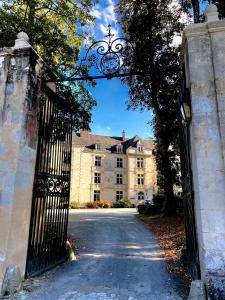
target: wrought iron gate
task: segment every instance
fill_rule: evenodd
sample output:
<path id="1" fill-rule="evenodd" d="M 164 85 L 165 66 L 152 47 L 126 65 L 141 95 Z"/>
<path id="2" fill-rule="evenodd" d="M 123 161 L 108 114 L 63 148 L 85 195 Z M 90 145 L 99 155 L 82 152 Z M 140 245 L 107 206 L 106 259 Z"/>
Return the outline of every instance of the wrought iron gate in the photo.
<path id="1" fill-rule="evenodd" d="M 190 147 L 190 143 L 189 124 L 183 120 L 180 114 L 180 139 L 181 161 L 182 182 L 183 196 L 183 200 L 185 220 L 186 238 L 186 255 L 187 265 L 189 269 L 189 272 L 193 280 L 200 278 L 200 270 L 199 259 L 198 246 L 196 232 L 195 216 L 194 205 L 194 197 L 192 176 L 191 159 Z"/>
<path id="2" fill-rule="evenodd" d="M 71 146 L 72 142 L 72 132 L 71 113 L 69 107 L 66 108 L 66 103 L 62 103 L 61 99 L 49 88 L 45 86 L 45 90 L 41 102 L 39 125 L 39 136 L 35 175 L 33 191 L 33 198 L 31 216 L 30 230 L 27 261 L 26 276 L 29 277 L 36 275 L 52 267 L 62 261 L 66 258 L 66 246 L 70 187 Z"/>

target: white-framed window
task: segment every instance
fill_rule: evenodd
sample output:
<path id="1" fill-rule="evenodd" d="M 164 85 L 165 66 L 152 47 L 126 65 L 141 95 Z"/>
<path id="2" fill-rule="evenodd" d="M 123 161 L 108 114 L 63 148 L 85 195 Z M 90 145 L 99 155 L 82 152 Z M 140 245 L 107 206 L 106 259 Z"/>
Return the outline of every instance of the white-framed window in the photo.
<path id="1" fill-rule="evenodd" d="M 101 148 L 100 144 L 95 144 L 95 150 L 100 150 Z"/>
<path id="2" fill-rule="evenodd" d="M 137 179 L 137 184 L 140 185 L 144 185 L 144 175 L 142 174 L 138 174 Z"/>
<path id="3" fill-rule="evenodd" d="M 139 158 L 138 156 L 137 161 L 137 168 L 143 168 L 144 166 L 144 159 L 143 158 Z"/>
<path id="4" fill-rule="evenodd" d="M 116 179 L 116 183 L 119 184 L 123 184 L 123 175 L 121 174 L 117 174 Z"/>
<path id="5" fill-rule="evenodd" d="M 142 191 L 138 193 L 138 200 L 144 200 L 144 191 L 143 193 Z"/>
<path id="6" fill-rule="evenodd" d="M 96 156 L 95 159 L 95 166 L 101 166 L 101 157 L 100 156 Z"/>
<path id="7" fill-rule="evenodd" d="M 99 184 L 101 183 L 101 174 L 99 172 L 95 172 L 94 177 L 94 183 Z"/>
<path id="8" fill-rule="evenodd" d="M 123 199 L 123 191 L 116 191 L 116 200 L 120 200 Z"/>
<path id="9" fill-rule="evenodd" d="M 117 147 L 117 153 L 122 153 L 122 146 L 120 145 L 118 146 Z"/>
<path id="10" fill-rule="evenodd" d="M 143 152 L 144 149 L 142 145 L 138 145 L 138 152 Z"/>
<path id="11" fill-rule="evenodd" d="M 98 190 L 94 190 L 94 193 L 93 197 L 94 201 L 100 201 L 100 191 Z"/>
<path id="12" fill-rule="evenodd" d="M 117 158 L 117 167 L 119 168 L 123 168 L 123 158 Z"/>

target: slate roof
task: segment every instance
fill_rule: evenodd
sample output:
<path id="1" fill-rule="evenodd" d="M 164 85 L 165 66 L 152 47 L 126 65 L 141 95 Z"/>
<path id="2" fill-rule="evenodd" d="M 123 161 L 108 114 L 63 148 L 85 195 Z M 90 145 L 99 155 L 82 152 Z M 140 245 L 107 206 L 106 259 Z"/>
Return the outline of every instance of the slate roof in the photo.
<path id="1" fill-rule="evenodd" d="M 73 133 L 73 144 L 86 147 L 87 151 L 89 150 L 91 151 L 95 149 L 95 144 L 100 144 L 101 150 L 102 151 L 112 152 L 117 152 L 117 146 L 121 145 L 123 148 L 123 153 L 126 153 L 127 148 L 137 148 L 137 144 L 140 140 L 140 144 L 144 146 L 144 149 L 151 150 L 155 149 L 154 148 L 154 144 L 152 140 L 144 140 L 140 137 L 137 135 L 132 138 L 124 140 L 123 142 L 122 137 L 106 136 L 98 135 L 94 135 L 89 133 L 87 137 L 82 137 L 81 138 L 80 133 Z"/>

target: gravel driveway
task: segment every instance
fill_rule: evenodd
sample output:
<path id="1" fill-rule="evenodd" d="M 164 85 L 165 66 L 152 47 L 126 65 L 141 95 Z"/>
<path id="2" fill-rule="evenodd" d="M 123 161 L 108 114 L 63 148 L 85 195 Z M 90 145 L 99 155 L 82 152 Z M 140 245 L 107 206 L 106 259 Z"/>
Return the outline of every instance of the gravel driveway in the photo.
<path id="1" fill-rule="evenodd" d="M 187 299 L 176 291 L 179 283 L 166 272 L 163 254 L 154 235 L 149 231 L 147 227 L 136 218 L 136 213 L 135 209 L 99 209 L 97 210 L 74 210 L 70 212 L 69 223 L 69 233 L 75 236 L 78 242 L 79 254 L 76 261 L 67 263 L 44 275 L 34 280 L 34 284 L 38 285 L 32 292 L 26 293 L 22 293 L 19 299 L 74 300 L 146 300 Z"/>

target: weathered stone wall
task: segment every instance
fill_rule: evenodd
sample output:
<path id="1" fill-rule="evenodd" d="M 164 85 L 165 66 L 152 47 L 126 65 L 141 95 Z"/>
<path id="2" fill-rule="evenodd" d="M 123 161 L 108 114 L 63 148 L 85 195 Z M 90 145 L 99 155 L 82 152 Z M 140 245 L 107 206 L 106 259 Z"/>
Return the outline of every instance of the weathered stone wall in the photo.
<path id="1" fill-rule="evenodd" d="M 39 83 L 35 71 L 37 56 L 30 46 L 22 49 L 1 49 L 0 52 L 0 291 L 6 268 L 10 265 L 17 265 L 20 269 L 22 275 L 24 277 L 26 261 L 29 230 L 31 205 L 37 142 L 38 136 L 38 111 L 37 90 Z"/>
<path id="2" fill-rule="evenodd" d="M 213 4 L 206 9 L 206 23 L 191 25 L 185 29 L 186 55 L 186 69 L 188 86 L 191 90 L 192 112 L 192 117 L 190 129 L 191 133 L 191 148 L 194 188 L 197 231 L 201 270 L 201 276 L 207 287 L 208 295 L 210 299 L 225 299 L 225 171 L 224 164 L 225 142 L 225 50 L 225 21 L 219 21 L 216 7 Z"/>

